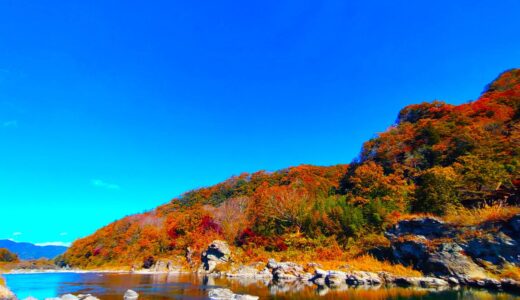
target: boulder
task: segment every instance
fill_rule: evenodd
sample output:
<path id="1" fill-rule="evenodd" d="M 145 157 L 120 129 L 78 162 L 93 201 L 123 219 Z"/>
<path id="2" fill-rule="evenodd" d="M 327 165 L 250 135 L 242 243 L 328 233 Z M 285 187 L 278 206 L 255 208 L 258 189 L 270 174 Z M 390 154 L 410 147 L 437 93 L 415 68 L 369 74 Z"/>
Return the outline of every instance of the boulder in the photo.
<path id="1" fill-rule="evenodd" d="M 132 290 L 127 290 L 124 294 L 124 300 L 134 300 L 138 299 L 139 295 L 138 293 Z"/>
<path id="2" fill-rule="evenodd" d="M 208 294 L 208 298 L 215 300 L 256 300 L 260 298 L 256 296 L 237 294 L 233 293 L 231 290 L 223 288 L 214 288 L 216 289 L 211 289 Z"/>
<path id="3" fill-rule="evenodd" d="M 397 277 L 393 280 L 395 284 L 401 286 L 411 286 L 427 288 L 434 288 L 448 286 L 449 284 L 448 282 L 442 279 L 431 277 Z"/>
<path id="4" fill-rule="evenodd" d="M 464 281 L 465 284 L 472 287 L 480 288 L 493 289 L 497 290 L 502 288 L 502 284 L 501 281 L 489 278 L 465 278 Z"/>
<path id="5" fill-rule="evenodd" d="M 60 299 L 65 300 L 78 300 L 80 299 L 76 296 L 71 294 L 66 294 L 60 297 L 62 298 Z"/>
<path id="6" fill-rule="evenodd" d="M 259 271 L 255 267 L 251 266 L 243 266 L 243 265 L 238 267 L 238 269 L 234 270 L 231 272 L 226 273 L 227 278 L 228 277 L 250 278 L 271 278 L 272 276 L 271 271 L 270 273 L 269 269 L 265 268 L 263 270 Z"/>
<path id="7" fill-rule="evenodd" d="M 378 273 L 379 278 L 381 278 L 383 282 L 383 283 L 387 284 L 391 284 L 395 281 L 395 277 L 394 275 L 383 271 Z"/>
<path id="8" fill-rule="evenodd" d="M 316 267 L 314 274 L 309 280 L 313 283 L 319 286 L 325 286 L 326 282 L 325 283 L 325 279 L 328 274 L 328 272 L 324 270 L 317 268 Z"/>
<path id="9" fill-rule="evenodd" d="M 208 246 L 207 250 L 202 253 L 201 257 L 202 263 L 199 268 L 199 272 L 204 273 L 212 273 L 218 264 L 226 263 L 230 261 L 231 252 L 227 243 L 227 242 L 219 240 L 215 240 Z"/>
<path id="10" fill-rule="evenodd" d="M 346 282 L 347 276 L 345 272 L 337 271 L 329 271 L 325 278 L 325 282 L 328 287 L 333 288 L 337 288 L 346 285 Z"/>
<path id="11" fill-rule="evenodd" d="M 267 268 L 270 269 L 274 280 L 282 280 L 291 281 L 305 278 L 306 272 L 305 274 L 304 269 L 301 265 L 291 262 L 277 262 L 271 258 L 267 263 Z"/>
<path id="12" fill-rule="evenodd" d="M 349 285 L 380 285 L 382 282 L 382 280 L 376 273 L 360 271 L 355 271 L 348 275 L 346 280 Z"/>
<path id="13" fill-rule="evenodd" d="M 450 285 L 459 285 L 460 283 L 460 282 L 457 278 L 453 277 L 449 277 L 448 276 L 447 281 Z"/>

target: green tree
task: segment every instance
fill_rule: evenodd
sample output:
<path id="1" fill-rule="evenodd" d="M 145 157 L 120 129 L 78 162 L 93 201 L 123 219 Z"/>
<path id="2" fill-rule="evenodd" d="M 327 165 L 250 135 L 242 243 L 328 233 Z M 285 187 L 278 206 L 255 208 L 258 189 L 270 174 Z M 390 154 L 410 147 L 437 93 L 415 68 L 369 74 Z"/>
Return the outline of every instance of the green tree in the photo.
<path id="1" fill-rule="evenodd" d="M 501 163 L 486 159 L 481 156 L 473 155 L 469 154 L 459 158 L 457 163 L 454 166 L 462 181 L 461 194 L 461 200 L 482 200 L 486 198 L 494 191 L 500 188 L 502 184 L 506 183 L 510 177 L 505 168 Z"/>
<path id="2" fill-rule="evenodd" d="M 456 188 L 457 184 L 457 176 L 452 167 L 434 167 L 425 171 L 418 177 L 415 195 L 415 200 L 413 204 L 413 210 L 420 212 L 429 212 L 437 214 L 444 214 L 451 207 L 459 205 L 458 193 Z"/>

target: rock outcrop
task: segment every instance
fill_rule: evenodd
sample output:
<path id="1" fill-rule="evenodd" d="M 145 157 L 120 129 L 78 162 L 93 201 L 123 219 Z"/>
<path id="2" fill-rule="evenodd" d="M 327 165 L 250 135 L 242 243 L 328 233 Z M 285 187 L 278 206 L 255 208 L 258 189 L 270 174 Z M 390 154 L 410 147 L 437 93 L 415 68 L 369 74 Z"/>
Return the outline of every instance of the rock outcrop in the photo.
<path id="1" fill-rule="evenodd" d="M 486 272 L 493 266 L 498 267 L 507 264 L 520 265 L 520 215 L 516 215 L 508 221 L 485 222 L 479 225 L 471 226 L 455 226 L 436 219 L 426 217 L 400 221 L 385 233 L 391 242 L 393 258 L 404 265 L 412 265 L 426 274 L 447 278 L 452 277 L 461 282 L 476 278 L 487 278 Z"/>
<path id="2" fill-rule="evenodd" d="M 180 269 L 179 265 L 170 260 L 160 260 L 162 259 L 158 260 L 151 266 L 149 270 L 150 272 L 161 273 L 175 272 L 180 271 Z"/>
<path id="3" fill-rule="evenodd" d="M 208 246 L 207 250 L 202 253 L 201 258 L 202 263 L 199 269 L 199 273 L 212 273 L 215 269 L 217 265 L 224 263 L 228 263 L 231 258 L 231 252 L 228 243 L 224 241 L 220 240 L 215 240 Z"/>

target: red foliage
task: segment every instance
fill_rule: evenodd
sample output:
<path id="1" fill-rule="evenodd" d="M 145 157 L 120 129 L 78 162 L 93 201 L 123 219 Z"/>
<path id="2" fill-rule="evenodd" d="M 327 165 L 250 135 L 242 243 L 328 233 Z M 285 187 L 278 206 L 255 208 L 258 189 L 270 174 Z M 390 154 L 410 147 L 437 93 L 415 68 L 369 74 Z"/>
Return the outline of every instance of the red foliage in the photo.
<path id="1" fill-rule="evenodd" d="M 274 240 L 274 246 L 276 250 L 276 251 L 280 252 L 282 251 L 286 251 L 288 248 L 287 244 L 285 242 L 282 238 L 279 237 Z"/>
<path id="2" fill-rule="evenodd" d="M 221 233 L 221 229 L 219 225 L 218 224 L 214 222 L 213 218 L 211 216 L 205 215 L 202 219 L 200 224 L 200 228 L 203 232 L 212 231 L 219 233 Z"/>
<path id="3" fill-rule="evenodd" d="M 251 228 L 247 228 L 237 237 L 236 242 L 237 246 L 241 246 L 249 244 L 249 243 L 257 238 L 257 234 L 250 229 Z"/>

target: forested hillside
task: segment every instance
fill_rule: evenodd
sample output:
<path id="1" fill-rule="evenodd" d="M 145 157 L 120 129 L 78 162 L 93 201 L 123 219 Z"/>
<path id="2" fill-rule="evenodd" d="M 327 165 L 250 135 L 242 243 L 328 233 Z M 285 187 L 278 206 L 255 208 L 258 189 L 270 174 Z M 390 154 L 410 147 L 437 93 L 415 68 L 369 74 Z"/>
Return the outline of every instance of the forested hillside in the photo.
<path id="1" fill-rule="evenodd" d="M 322 167 L 303 165 L 270 173 L 263 171 L 251 174 L 242 174 L 217 185 L 192 191 L 150 212 L 126 217 L 99 230 L 91 236 L 76 241 L 64 256 L 64 261 L 76 267 L 141 264 L 144 260 L 185 255 L 188 248 L 196 255 L 214 239 L 224 239 L 234 246 L 245 259 L 253 260 L 267 254 L 303 255 L 311 252 L 322 259 L 336 259 L 342 255 L 359 255 L 375 245 L 384 243 L 381 233 L 390 224 L 409 213 L 427 213 L 439 215 L 484 205 L 518 205 L 520 134 L 520 68 L 502 74 L 486 88 L 478 100 L 457 106 L 438 101 L 407 106 L 399 112 L 396 123 L 387 130 L 364 144 L 359 157 L 349 165 Z"/>

